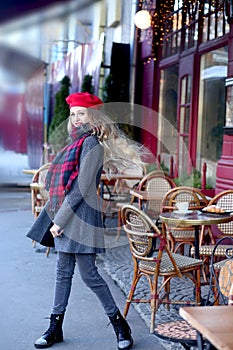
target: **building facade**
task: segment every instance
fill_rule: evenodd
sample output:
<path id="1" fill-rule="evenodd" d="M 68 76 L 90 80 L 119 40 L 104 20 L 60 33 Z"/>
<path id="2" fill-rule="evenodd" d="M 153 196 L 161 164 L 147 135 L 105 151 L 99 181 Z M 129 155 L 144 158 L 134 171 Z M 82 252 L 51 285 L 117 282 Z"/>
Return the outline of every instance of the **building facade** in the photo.
<path id="1" fill-rule="evenodd" d="M 207 178 L 209 182 L 217 191 L 233 187 L 232 148 L 232 53 L 232 1 L 213 1 L 209 0 L 195 1 L 168 0 L 164 1 L 147 1 L 139 0 L 138 5 L 138 10 L 144 9 L 148 10 L 151 16 L 151 26 L 147 29 L 138 29 L 137 38 L 137 50 L 138 54 L 137 69 L 142 85 L 137 84 L 137 90 L 135 96 L 135 101 L 151 108 L 158 112 L 150 122 L 154 135 L 148 138 L 148 132 L 143 135 L 145 143 L 153 141 L 154 151 L 168 167 L 172 156 L 175 162 L 175 176 L 192 172 L 193 168 L 202 171 L 203 165 L 207 165 Z"/>

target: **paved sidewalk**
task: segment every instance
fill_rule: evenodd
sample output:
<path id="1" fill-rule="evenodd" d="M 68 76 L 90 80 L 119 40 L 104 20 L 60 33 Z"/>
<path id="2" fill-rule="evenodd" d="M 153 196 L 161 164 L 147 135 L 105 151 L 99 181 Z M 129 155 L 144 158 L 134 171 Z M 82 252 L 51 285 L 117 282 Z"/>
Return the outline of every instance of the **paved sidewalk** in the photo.
<path id="1" fill-rule="evenodd" d="M 43 251 L 42 246 L 38 245 L 33 250 L 31 242 L 25 236 L 34 220 L 31 211 L 30 192 L 20 192 L 0 193 L 0 204 L 1 239 L 0 254 L 1 294 L 0 302 L 1 316 L 0 320 L 1 338 L 1 349 L 8 350 L 27 350 L 34 349 L 33 342 L 41 333 L 47 329 L 48 321 L 45 317 L 49 316 L 52 302 L 56 255 L 52 252 L 47 259 L 44 253 L 38 251 Z M 117 349 L 115 335 L 110 324 L 107 328 L 108 319 L 94 294 L 85 286 L 76 272 L 74 279 L 71 296 L 64 323 L 64 342 L 53 346 L 54 349 L 81 350 L 113 350 Z M 135 343 L 134 350 L 162 350 L 168 346 L 163 347 L 158 339 L 154 335 L 150 335 L 148 326 L 139 313 L 132 306 L 127 318 L 131 326 Z M 113 271 L 109 266 L 109 254 L 105 264 L 104 259 L 99 257 L 98 262 L 100 271 L 108 283 L 121 310 L 123 310 L 125 299 L 123 292 L 110 276 L 113 275 Z M 126 247 L 126 238 L 122 236 L 121 241 L 117 243 L 117 247 L 109 249 L 109 252 L 118 250 L 117 256 L 124 254 Z M 108 239 L 110 246 L 115 244 L 115 236 L 109 235 Z M 120 269 L 114 263 L 112 268 Z"/>

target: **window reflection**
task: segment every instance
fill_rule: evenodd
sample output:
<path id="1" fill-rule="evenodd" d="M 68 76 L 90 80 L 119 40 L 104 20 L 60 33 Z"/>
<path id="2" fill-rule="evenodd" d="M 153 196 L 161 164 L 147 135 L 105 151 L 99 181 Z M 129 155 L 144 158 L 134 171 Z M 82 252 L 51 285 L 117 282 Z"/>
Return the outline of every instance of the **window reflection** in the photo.
<path id="1" fill-rule="evenodd" d="M 161 70 L 160 85 L 160 92 L 159 113 L 163 118 L 159 119 L 158 132 L 158 138 L 162 141 L 158 146 L 158 152 L 161 156 L 164 162 L 168 165 L 170 164 L 170 155 L 175 156 L 176 149 L 175 149 L 174 145 L 176 145 L 177 125 L 177 106 L 178 84 L 178 64 L 163 70 Z M 163 140 L 166 140 L 166 143 L 173 145 L 172 150 L 173 154 L 171 154 L 171 149 L 168 151 L 164 145 Z M 166 125 L 163 125 L 164 121 L 166 121 Z"/>

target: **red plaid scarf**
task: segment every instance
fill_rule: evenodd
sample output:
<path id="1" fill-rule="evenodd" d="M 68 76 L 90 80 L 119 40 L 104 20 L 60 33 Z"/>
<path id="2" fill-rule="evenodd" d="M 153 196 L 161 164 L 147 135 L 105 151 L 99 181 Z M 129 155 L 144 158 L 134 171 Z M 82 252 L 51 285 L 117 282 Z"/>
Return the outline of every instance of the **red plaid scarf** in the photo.
<path id="1" fill-rule="evenodd" d="M 64 199 L 66 194 L 70 189 L 73 181 L 78 175 L 79 170 L 78 168 L 79 162 L 79 158 L 82 145 L 84 141 L 90 134 L 90 131 L 81 135 L 80 137 L 70 144 L 64 147 L 57 155 L 54 159 L 48 171 L 46 178 L 46 188 L 49 192 L 50 198 L 50 208 L 55 211 L 59 209 Z"/>

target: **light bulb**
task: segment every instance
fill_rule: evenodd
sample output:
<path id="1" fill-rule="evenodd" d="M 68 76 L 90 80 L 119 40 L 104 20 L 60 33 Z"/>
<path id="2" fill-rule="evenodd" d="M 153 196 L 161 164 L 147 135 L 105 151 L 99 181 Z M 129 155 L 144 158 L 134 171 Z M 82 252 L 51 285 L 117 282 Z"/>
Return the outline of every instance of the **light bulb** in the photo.
<path id="1" fill-rule="evenodd" d="M 134 17 L 134 22 L 136 26 L 140 29 L 146 29 L 150 27 L 151 25 L 151 17 L 150 13 L 146 10 L 141 10 L 137 12 Z"/>

